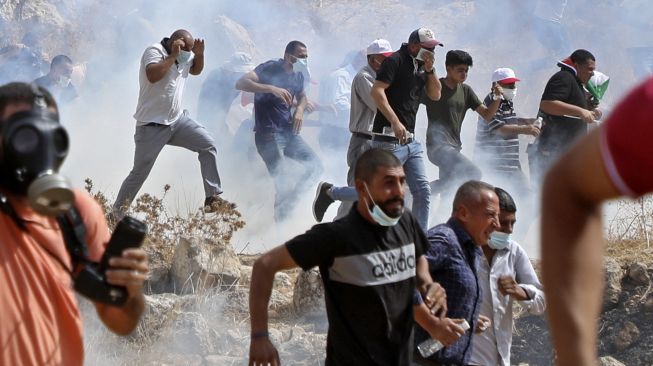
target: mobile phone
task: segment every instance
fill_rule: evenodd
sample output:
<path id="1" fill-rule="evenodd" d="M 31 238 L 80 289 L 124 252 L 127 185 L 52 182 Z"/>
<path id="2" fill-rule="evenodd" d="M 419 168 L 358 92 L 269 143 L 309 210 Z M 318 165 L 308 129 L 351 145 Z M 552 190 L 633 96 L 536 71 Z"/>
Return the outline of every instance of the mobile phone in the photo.
<path id="1" fill-rule="evenodd" d="M 124 249 L 140 247 L 147 233 L 147 225 L 141 221 L 129 216 L 125 216 L 117 225 L 108 243 L 99 265 L 99 271 L 103 274 L 109 267 L 108 262 L 111 257 L 121 256 Z"/>

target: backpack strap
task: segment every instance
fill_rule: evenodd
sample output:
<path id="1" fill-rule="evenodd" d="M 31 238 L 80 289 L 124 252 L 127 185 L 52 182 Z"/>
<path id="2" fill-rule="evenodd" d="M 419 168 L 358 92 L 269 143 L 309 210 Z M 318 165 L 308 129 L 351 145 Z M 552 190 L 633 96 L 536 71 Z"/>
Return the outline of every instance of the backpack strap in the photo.
<path id="1" fill-rule="evenodd" d="M 71 209 L 64 213 L 57 216 L 57 220 L 59 224 L 67 249 L 73 261 L 74 268 L 81 264 L 89 263 L 88 256 L 88 250 L 86 240 L 86 228 L 79 212 L 74 205 Z"/>

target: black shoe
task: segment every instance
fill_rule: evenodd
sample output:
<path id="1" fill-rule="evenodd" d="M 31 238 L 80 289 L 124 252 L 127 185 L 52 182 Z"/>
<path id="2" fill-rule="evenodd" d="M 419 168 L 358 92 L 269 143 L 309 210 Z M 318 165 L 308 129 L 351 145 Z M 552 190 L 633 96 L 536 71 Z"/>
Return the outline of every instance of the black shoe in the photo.
<path id="1" fill-rule="evenodd" d="M 235 209 L 237 205 L 221 198 L 218 194 L 205 198 L 204 207 L 204 213 L 212 213 L 217 211 L 222 208 L 229 209 Z"/>
<path id="2" fill-rule="evenodd" d="M 322 182 L 318 185 L 315 197 L 313 202 L 312 209 L 314 217 L 317 222 L 322 222 L 325 213 L 328 208 L 334 201 L 326 192 L 334 185 L 326 182 Z"/>

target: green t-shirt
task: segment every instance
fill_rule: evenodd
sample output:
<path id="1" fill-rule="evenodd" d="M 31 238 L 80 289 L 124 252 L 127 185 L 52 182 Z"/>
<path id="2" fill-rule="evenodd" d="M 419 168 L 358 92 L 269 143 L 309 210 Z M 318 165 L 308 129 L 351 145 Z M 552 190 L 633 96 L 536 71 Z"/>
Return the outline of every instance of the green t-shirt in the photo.
<path id="1" fill-rule="evenodd" d="M 433 101 L 424 94 L 422 98 L 422 102 L 426 107 L 428 119 L 427 138 L 427 146 L 435 146 L 443 144 L 447 144 L 455 147 L 460 150 L 462 146 L 460 136 L 462 123 L 465 117 L 467 109 L 476 110 L 482 103 L 469 85 L 463 83 L 458 85 L 453 89 L 449 88 L 444 82 L 444 78 L 439 78 L 442 85 L 441 97 L 439 101 Z"/>

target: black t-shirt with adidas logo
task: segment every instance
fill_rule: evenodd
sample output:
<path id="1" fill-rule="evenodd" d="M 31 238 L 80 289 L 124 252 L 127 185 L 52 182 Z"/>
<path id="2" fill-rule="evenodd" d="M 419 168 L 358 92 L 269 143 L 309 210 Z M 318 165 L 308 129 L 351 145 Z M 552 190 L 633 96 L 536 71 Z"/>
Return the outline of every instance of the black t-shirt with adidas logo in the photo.
<path id="1" fill-rule="evenodd" d="M 409 365 L 412 359 L 413 297 L 416 287 L 416 259 L 423 255 L 427 242 L 425 235 L 412 215 L 407 210 L 395 226 L 385 227 L 367 222 L 354 206 L 348 215 L 335 222 L 315 225 L 308 231 L 287 242 L 286 247 L 296 263 L 305 270 L 318 266 L 324 283 L 326 308 L 329 324 L 326 365 Z"/>

